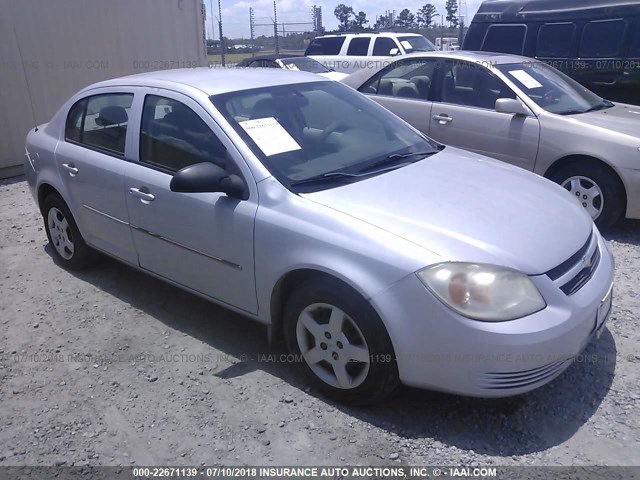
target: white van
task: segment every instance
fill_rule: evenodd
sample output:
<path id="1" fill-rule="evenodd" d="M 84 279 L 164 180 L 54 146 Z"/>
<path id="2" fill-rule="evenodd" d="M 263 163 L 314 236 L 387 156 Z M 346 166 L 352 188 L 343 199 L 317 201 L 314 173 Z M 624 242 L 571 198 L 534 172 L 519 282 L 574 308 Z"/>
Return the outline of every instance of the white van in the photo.
<path id="1" fill-rule="evenodd" d="M 316 37 L 307 48 L 305 54 L 337 72 L 351 73 L 362 68 L 370 68 L 376 66 L 377 62 L 389 61 L 388 57 L 418 52 L 435 51 L 435 46 L 421 34 L 405 33 L 383 32 L 385 33 L 359 33 L 337 34 Z"/>

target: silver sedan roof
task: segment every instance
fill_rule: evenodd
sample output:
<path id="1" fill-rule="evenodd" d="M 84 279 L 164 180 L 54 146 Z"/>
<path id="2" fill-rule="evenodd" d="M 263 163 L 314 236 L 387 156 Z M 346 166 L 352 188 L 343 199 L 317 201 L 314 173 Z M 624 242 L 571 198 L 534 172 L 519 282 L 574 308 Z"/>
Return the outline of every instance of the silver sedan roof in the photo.
<path id="1" fill-rule="evenodd" d="M 422 52 L 410 54 L 398 57 L 392 57 L 379 61 L 373 62 L 374 66 L 356 71 L 340 82 L 357 89 L 366 81 L 379 71 L 390 65 L 392 63 L 410 59 L 447 59 L 477 63 L 483 66 L 490 67 L 494 65 L 539 62 L 536 60 L 522 56 L 498 53 L 473 51 L 450 51 Z"/>
<path id="2" fill-rule="evenodd" d="M 94 84 L 84 90 L 102 87 L 123 86 L 137 86 L 167 88 L 180 91 L 195 88 L 209 95 L 213 95 L 256 88 L 323 81 L 330 81 L 312 73 L 275 69 L 251 69 L 217 68 L 199 67 L 201 68 L 193 68 L 155 71 L 121 77 Z"/>
<path id="3" fill-rule="evenodd" d="M 423 52 L 410 54 L 400 58 L 430 57 L 469 61 L 476 62 L 484 62 L 492 64 L 499 64 L 528 63 L 537 62 L 537 60 L 522 56 L 509 54 L 478 51 L 456 50 L 458 51 L 436 52 Z"/>

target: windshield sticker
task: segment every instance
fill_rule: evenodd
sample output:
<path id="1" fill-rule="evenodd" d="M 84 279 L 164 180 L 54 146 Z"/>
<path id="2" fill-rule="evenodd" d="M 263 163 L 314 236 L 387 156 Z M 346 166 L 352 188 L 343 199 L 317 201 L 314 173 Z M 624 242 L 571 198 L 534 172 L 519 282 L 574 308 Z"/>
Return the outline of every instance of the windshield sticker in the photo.
<path id="1" fill-rule="evenodd" d="M 528 73 L 523 70 L 513 70 L 508 72 L 528 89 L 533 89 L 542 87 L 543 85 L 540 83 Z"/>
<path id="2" fill-rule="evenodd" d="M 267 156 L 271 156 L 296 150 L 301 150 L 301 147 L 282 126 L 274 117 L 269 117 L 238 122 L 241 126 L 263 152 Z"/>
<path id="3" fill-rule="evenodd" d="M 413 48 L 410 42 L 405 40 L 403 41 L 401 41 L 401 45 L 406 49 L 404 50 L 409 50 L 413 49 Z"/>

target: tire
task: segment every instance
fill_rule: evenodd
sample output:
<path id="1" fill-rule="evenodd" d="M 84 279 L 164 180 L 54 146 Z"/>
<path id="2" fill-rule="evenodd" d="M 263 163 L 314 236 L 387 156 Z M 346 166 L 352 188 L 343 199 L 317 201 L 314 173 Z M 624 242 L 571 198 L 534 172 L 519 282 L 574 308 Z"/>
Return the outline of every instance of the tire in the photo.
<path id="1" fill-rule="evenodd" d="M 87 267 L 96 262 L 96 252 L 87 246 L 66 203 L 58 194 L 52 193 L 45 198 L 42 210 L 47 238 L 52 247 L 56 261 L 65 268 L 71 270 L 79 270 Z"/>
<path id="2" fill-rule="evenodd" d="M 398 372 L 393 347 L 385 326 L 371 305 L 354 291 L 328 279 L 304 283 L 292 292 L 285 306 L 283 322 L 285 342 L 289 352 L 300 359 L 299 363 L 312 383 L 325 395 L 340 402 L 355 405 L 368 405 L 378 403 L 388 396 L 399 384 Z"/>
<path id="3" fill-rule="evenodd" d="M 604 166 L 597 164 L 584 162 L 587 164 L 573 163 L 562 167 L 551 176 L 551 180 L 561 185 L 581 201 L 600 229 L 605 229 L 615 224 L 623 216 L 625 204 L 624 187 L 618 178 Z M 592 192 L 596 193 L 595 197 Z"/>

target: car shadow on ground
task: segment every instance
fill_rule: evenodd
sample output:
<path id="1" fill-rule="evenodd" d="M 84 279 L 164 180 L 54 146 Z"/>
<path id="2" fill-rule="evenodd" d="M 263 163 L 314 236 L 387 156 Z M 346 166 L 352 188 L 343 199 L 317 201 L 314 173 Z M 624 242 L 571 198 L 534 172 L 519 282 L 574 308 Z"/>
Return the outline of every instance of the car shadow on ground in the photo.
<path id="1" fill-rule="evenodd" d="M 518 455 L 541 451 L 560 444 L 570 438 L 596 411 L 610 389 L 615 370 L 616 348 L 613 337 L 606 329 L 601 338 L 588 346 L 582 358 L 551 383 L 537 390 L 521 396 L 503 399 L 484 399 L 468 398 L 402 387 L 384 404 L 367 408 L 354 408 L 331 402 L 310 389 L 311 394 L 352 416 L 405 438 L 421 439 L 426 443 L 436 441 L 462 449 L 490 455 Z M 280 346 L 269 347 L 266 327 L 106 257 L 98 266 L 74 275 L 176 330 L 191 336 L 230 356 L 237 358 L 238 362 L 215 373 L 219 377 L 232 379 L 260 369 L 302 390 L 309 391 L 299 369 L 287 362 L 261 360 L 259 355 L 280 354 L 282 350 Z M 513 438 L 513 431 L 520 433 L 520 441 L 510 444 L 506 439 Z M 44 248 L 52 256 L 51 246 Z"/>
<path id="2" fill-rule="evenodd" d="M 610 241 L 615 241 L 621 243 L 625 243 L 640 246 L 640 220 L 622 220 L 612 227 L 602 232 L 603 236 Z"/>

